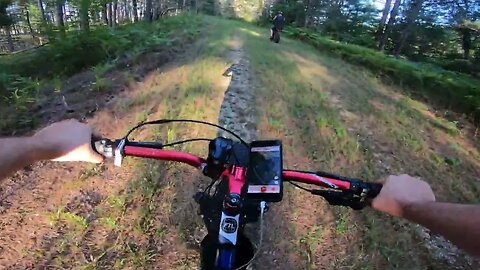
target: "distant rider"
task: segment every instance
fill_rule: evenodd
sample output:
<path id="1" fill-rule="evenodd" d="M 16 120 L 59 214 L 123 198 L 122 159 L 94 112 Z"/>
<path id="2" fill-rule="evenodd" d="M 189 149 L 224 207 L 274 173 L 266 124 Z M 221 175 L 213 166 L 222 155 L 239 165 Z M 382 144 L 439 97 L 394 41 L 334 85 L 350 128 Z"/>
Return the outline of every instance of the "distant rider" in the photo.
<path id="1" fill-rule="evenodd" d="M 271 29 L 271 30 L 270 40 L 274 40 L 273 39 L 274 32 L 282 31 L 284 26 L 285 21 L 285 17 L 284 17 L 282 12 L 280 10 L 277 15 L 273 18 L 273 25 Z"/>

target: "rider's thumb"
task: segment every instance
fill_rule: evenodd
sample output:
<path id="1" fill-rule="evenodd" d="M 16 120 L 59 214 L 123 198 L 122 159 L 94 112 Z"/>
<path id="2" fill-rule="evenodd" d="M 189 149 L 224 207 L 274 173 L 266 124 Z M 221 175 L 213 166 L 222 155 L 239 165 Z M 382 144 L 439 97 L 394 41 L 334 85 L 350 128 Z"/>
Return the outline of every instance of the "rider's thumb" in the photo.
<path id="1" fill-rule="evenodd" d="M 104 161 L 104 156 L 101 155 L 95 152 L 93 152 L 88 161 L 94 163 L 100 163 Z"/>

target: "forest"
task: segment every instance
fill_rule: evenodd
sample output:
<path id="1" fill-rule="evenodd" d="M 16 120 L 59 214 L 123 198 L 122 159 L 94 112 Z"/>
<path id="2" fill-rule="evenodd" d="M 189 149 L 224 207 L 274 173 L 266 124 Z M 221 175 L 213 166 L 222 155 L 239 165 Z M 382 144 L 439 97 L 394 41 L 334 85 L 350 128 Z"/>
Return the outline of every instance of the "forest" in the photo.
<path id="1" fill-rule="evenodd" d="M 480 0 L 0 0 L 0 136 L 27 136 L 50 123 L 72 118 L 85 122 L 106 138 L 120 138 L 133 126 L 149 120 L 179 118 L 204 120 L 234 130 L 247 140 L 254 138 L 279 139 L 283 142 L 285 168 L 325 171 L 373 182 L 388 176 L 408 173 L 428 182 L 439 201 L 478 204 L 480 188 Z M 182 165 L 155 160 L 127 158 L 120 169 L 108 161 L 100 164 L 38 162 L 4 180 L 0 189 L 0 269 L 198 269 L 200 244 L 206 232 L 193 197 L 196 192 L 212 185 L 208 179 Z M 286 184 L 282 202 L 272 204 L 266 216 L 265 239 L 253 269 L 480 269 L 480 263 L 445 239 L 416 224 L 385 215 L 368 207 L 361 211 L 331 205 L 297 187 Z M 178 124 L 142 129 L 133 135 L 135 140 L 158 141 L 167 144 L 192 137 L 211 138 L 218 135 L 214 129 Z M 279 44 L 268 41 L 272 18 L 281 11 L 287 20 Z M 199 142 L 173 148 L 204 156 L 208 147 Z M 257 224 L 251 224 L 248 232 L 257 245 Z"/>
<path id="2" fill-rule="evenodd" d="M 159 0 L 139 0 L 107 1 L 85 0 L 64 1 L 40 0 L 33 1 L 25 0 L 18 1 L 2 0 L 0 6 L 0 25 L 2 29 L 1 52 L 13 52 L 37 45 L 42 45 L 62 36 L 69 31 L 86 31 L 103 26 L 115 27 L 127 23 L 133 23 L 142 20 L 150 22 L 165 16 L 187 11 L 262 21 L 271 19 L 276 11 L 283 11 L 288 22 L 296 26 L 310 28 L 334 39 L 377 49 L 396 56 L 404 56 L 416 61 L 432 62 L 457 71 L 475 73 L 479 70 L 472 70 L 480 57 L 478 37 L 480 29 L 480 5 L 478 0 L 442 0 L 438 1 L 424 0 L 341 0 L 337 1 L 311 0 L 296 1 L 280 0 L 251 1 L 245 0 L 218 1 L 208 0 L 181 0 L 177 1 Z"/>

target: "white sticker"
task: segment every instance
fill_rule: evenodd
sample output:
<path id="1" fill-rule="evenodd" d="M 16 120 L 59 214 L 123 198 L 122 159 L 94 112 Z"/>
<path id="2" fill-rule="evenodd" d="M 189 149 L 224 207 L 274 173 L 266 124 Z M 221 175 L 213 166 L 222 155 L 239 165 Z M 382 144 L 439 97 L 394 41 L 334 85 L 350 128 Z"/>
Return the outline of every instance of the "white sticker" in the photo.
<path id="1" fill-rule="evenodd" d="M 233 216 L 226 215 L 226 214 L 222 212 L 222 213 L 219 232 L 219 242 L 222 244 L 228 243 L 231 244 L 236 245 L 237 240 L 237 236 L 239 225 L 239 220 L 240 214 Z"/>

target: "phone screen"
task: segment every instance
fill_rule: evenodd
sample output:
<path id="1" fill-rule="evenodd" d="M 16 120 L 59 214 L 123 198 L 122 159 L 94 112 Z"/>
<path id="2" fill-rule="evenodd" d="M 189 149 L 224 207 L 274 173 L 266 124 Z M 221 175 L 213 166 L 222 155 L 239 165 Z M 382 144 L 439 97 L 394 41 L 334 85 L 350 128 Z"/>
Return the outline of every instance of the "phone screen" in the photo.
<path id="1" fill-rule="evenodd" d="M 250 154 L 249 166 L 247 171 L 248 187 L 247 193 L 259 199 L 271 201 L 276 201 L 281 200 L 282 186 L 282 151 L 280 141 L 257 141 L 252 143 Z"/>

